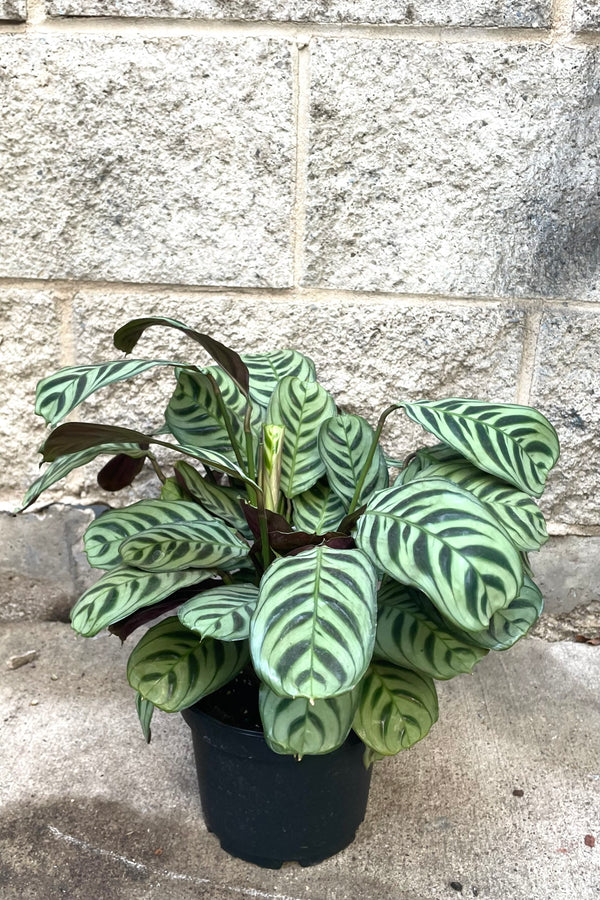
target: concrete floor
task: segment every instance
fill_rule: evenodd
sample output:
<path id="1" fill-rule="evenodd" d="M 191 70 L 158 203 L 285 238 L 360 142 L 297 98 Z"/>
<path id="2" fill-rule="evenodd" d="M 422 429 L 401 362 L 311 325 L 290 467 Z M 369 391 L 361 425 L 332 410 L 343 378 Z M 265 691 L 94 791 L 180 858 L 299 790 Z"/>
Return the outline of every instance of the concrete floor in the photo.
<path id="1" fill-rule="evenodd" d="M 600 718 L 598 708 L 600 646 L 530 637 L 505 654 L 490 654 L 472 675 L 439 684 L 440 720 L 426 740 L 411 750 L 376 765 L 367 816 L 352 847 L 310 870 L 292 864 L 279 871 L 264 870 L 227 856 L 202 822 L 188 730 L 180 716 L 155 715 L 152 745 L 144 744 L 125 674 L 126 652 L 115 637 L 78 638 L 64 622 L 28 620 L 0 623 L 0 704 L 2 728 L 0 747 L 0 900 L 188 900 L 244 900 L 446 900 L 476 897 L 487 900 L 600 900 L 600 845 L 587 846 L 586 835 L 600 841 Z M 36 661 L 9 671 L 4 660 L 30 649 L 39 651 Z"/>

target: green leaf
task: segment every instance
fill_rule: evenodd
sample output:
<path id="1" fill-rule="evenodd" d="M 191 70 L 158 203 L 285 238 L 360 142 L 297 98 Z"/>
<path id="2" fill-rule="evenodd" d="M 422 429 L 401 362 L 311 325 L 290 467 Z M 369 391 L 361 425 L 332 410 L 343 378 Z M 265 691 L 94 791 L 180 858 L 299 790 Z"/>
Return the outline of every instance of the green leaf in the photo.
<path id="1" fill-rule="evenodd" d="M 306 755 L 319 755 L 329 753 L 341 746 L 346 739 L 351 728 L 356 702 L 352 692 L 330 698 L 314 700 L 312 704 L 307 698 L 300 697 L 295 699 L 279 696 L 262 683 L 259 694 L 259 707 L 266 742 L 273 751 L 280 754 L 293 754 L 300 759 Z"/>
<path id="2" fill-rule="evenodd" d="M 292 376 L 286 376 L 278 384 L 271 398 L 266 419 L 271 424 L 283 425 L 285 429 L 282 463 L 281 490 L 288 499 L 311 488 L 325 472 L 325 466 L 319 456 L 317 444 L 318 433 L 322 422 L 334 415 L 336 411 L 335 403 L 330 394 L 316 382 L 306 382 Z"/>
<path id="3" fill-rule="evenodd" d="M 139 501 L 121 509 L 106 511 L 89 525 L 84 535 L 84 547 L 89 564 L 94 568 L 109 569 L 122 564 L 122 558 L 118 548 L 128 538 L 159 526 L 180 523 L 212 522 L 211 517 L 196 504 L 188 501 L 171 501 L 160 499 Z"/>
<path id="4" fill-rule="evenodd" d="M 153 435 L 148 435 L 131 429 L 94 423 L 67 423 L 57 427 L 49 436 L 40 449 L 45 461 L 54 461 L 57 457 L 108 444 L 113 444 L 118 441 L 138 444 L 146 451 L 149 444 L 153 443 L 195 458 L 209 467 L 223 472 L 231 477 L 240 479 L 246 483 L 257 487 L 256 483 L 236 464 L 221 454 L 208 449 L 200 450 L 191 446 L 162 441 Z"/>
<path id="5" fill-rule="evenodd" d="M 199 474 L 195 468 L 185 461 L 177 461 L 174 466 L 178 476 L 191 496 L 201 504 L 212 515 L 225 521 L 246 537 L 251 539 L 251 533 L 242 510 L 241 500 L 247 497 L 240 497 L 240 491 L 214 484 Z"/>
<path id="6" fill-rule="evenodd" d="M 518 596 L 505 607 L 494 614 L 491 619 L 487 629 L 476 632 L 464 632 L 453 627 L 453 632 L 462 640 L 478 647 L 499 651 L 508 649 L 528 633 L 541 614 L 543 607 L 543 597 L 538 587 L 529 576 L 525 574 L 523 586 Z M 427 600 L 421 597 L 421 603 L 426 613 L 433 620 L 437 612 L 442 628 L 445 621 L 434 608 L 430 610 L 426 605 Z"/>
<path id="7" fill-rule="evenodd" d="M 358 523 L 355 538 L 357 544 L 370 558 L 375 565 L 399 582 L 417 587 L 429 597 L 443 614 L 460 628 L 475 632 L 486 628 L 494 612 L 508 604 L 517 594 L 523 582 L 521 557 L 502 527 L 498 525 L 485 506 L 467 491 L 444 479 L 430 478 L 381 491 L 372 498 Z"/>
<path id="8" fill-rule="evenodd" d="M 492 475 L 487 474 L 464 460 L 433 463 L 417 474 L 413 480 L 432 477 L 441 477 L 446 478 L 473 494 L 486 506 L 504 528 L 517 548 L 521 550 L 538 550 L 548 539 L 544 517 L 533 499 L 525 493 L 514 488 Z M 408 483 L 406 476 L 403 483 Z"/>
<path id="9" fill-rule="evenodd" d="M 320 427 L 318 439 L 318 447 L 320 456 L 325 465 L 329 483 L 335 492 L 343 501 L 347 509 L 350 505 L 363 470 L 367 462 L 375 434 L 368 422 L 358 415 L 340 414 L 324 422 Z M 378 444 L 366 477 L 358 501 L 359 505 L 364 502 L 376 491 L 388 486 L 389 478 L 384 453 Z"/>
<path id="10" fill-rule="evenodd" d="M 460 453 L 476 466 L 539 498 L 542 493 L 548 472 L 555 464 L 559 455 L 558 439 L 554 428 L 542 414 L 530 407 L 508 404 L 494 404 L 478 401 L 453 398 L 439 401 L 408 403 L 402 404 L 409 417 Z"/>
<path id="11" fill-rule="evenodd" d="M 113 341 L 116 348 L 129 354 L 146 329 L 153 326 L 166 326 L 182 331 L 187 336 L 201 345 L 224 370 L 230 374 L 244 392 L 248 393 L 249 378 L 247 369 L 240 356 L 235 352 L 210 336 L 196 331 L 176 320 L 163 317 L 149 317 L 131 320 L 114 333 Z"/>
<path id="12" fill-rule="evenodd" d="M 294 497 L 293 504 L 293 523 L 297 530 L 321 534 L 337 529 L 345 515 L 345 507 L 341 500 L 333 491 L 330 486 L 318 481 L 313 487 Z"/>
<path id="13" fill-rule="evenodd" d="M 284 349 L 261 354 L 243 355 L 242 359 L 248 368 L 250 377 L 250 395 L 253 401 L 263 409 L 267 408 L 272 394 L 280 380 L 287 376 L 294 376 L 305 381 L 316 381 L 316 375 L 314 363 L 307 357 L 295 350 Z"/>
<path id="14" fill-rule="evenodd" d="M 161 487 L 160 498 L 161 500 L 170 501 L 189 501 L 190 497 L 188 493 L 178 482 L 176 478 L 168 477 Z"/>
<path id="15" fill-rule="evenodd" d="M 155 707 L 153 703 L 143 698 L 141 694 L 137 692 L 136 697 L 136 707 L 138 716 L 144 737 L 148 745 L 151 741 L 151 721 Z"/>
<path id="16" fill-rule="evenodd" d="M 165 712 L 177 712 L 190 706 L 228 682 L 243 668 L 248 659 L 247 642 L 226 643 L 209 638 L 201 641 L 198 636 L 184 627 L 176 617 L 170 617 L 151 628 L 141 639 L 130 655 L 127 668 L 127 675 L 130 685 L 147 700 Z"/>
<path id="17" fill-rule="evenodd" d="M 137 444 L 123 443 L 107 443 L 94 446 L 68 454 L 57 456 L 45 471 L 29 488 L 24 497 L 22 506 L 14 512 L 21 512 L 34 503 L 44 491 L 63 478 L 76 468 L 85 465 L 101 455 L 123 453 L 133 457 L 143 457 L 147 456 L 147 450 L 141 449 Z"/>
<path id="18" fill-rule="evenodd" d="M 161 572 L 200 568 L 204 569 L 213 568 L 226 570 L 237 567 L 240 561 L 246 558 L 249 552 L 248 544 L 240 539 L 226 524 L 217 520 L 205 521 L 199 519 L 194 522 L 186 522 L 160 525 L 126 539 L 120 546 L 120 554 L 125 564 L 149 571 Z"/>
<path id="19" fill-rule="evenodd" d="M 176 387 L 165 412 L 165 420 L 171 432 L 179 442 L 188 446 L 215 451 L 231 459 L 236 459 L 232 444 L 212 378 L 216 383 L 226 408 L 230 427 L 241 453 L 245 458 L 244 420 L 246 408 L 246 398 L 234 381 L 223 371 L 214 366 L 196 372 L 184 370 L 179 373 Z M 251 423 L 256 435 L 260 422 L 258 414 L 254 413 Z"/>
<path id="20" fill-rule="evenodd" d="M 258 596 L 258 588 L 251 584 L 235 584 L 216 587 L 195 596 L 181 606 L 178 612 L 179 619 L 184 626 L 204 637 L 210 636 L 225 641 L 237 641 L 249 638 L 251 617 L 256 607 Z"/>
<path id="21" fill-rule="evenodd" d="M 398 485 L 407 483 L 413 480 L 427 468 L 445 462 L 455 462 L 459 464 L 467 463 L 465 457 L 446 444 L 441 443 L 430 447 L 422 447 L 407 457 L 401 465 L 401 469 L 394 483 Z"/>
<path id="22" fill-rule="evenodd" d="M 487 651 L 464 642 L 445 629 L 441 628 L 424 613 L 418 599 L 419 591 L 388 580 L 385 591 L 393 594 L 393 599 L 387 596 L 379 611 L 374 654 L 399 666 L 416 670 L 436 679 L 446 680 L 463 673 L 470 673 L 477 662 L 486 655 Z"/>
<path id="23" fill-rule="evenodd" d="M 83 636 L 89 637 L 98 633 L 104 628 L 125 618 L 140 608 L 150 606 L 169 596 L 180 588 L 195 584 L 207 578 L 206 570 L 194 570 L 182 572 L 152 573 L 126 567 L 122 567 L 106 573 L 80 597 L 71 612 L 71 624 L 74 630 Z"/>
<path id="24" fill-rule="evenodd" d="M 318 546 L 297 555 L 278 559 L 267 569 L 260 583 L 259 601 L 251 623 L 251 651 L 255 669 L 260 678 L 275 692 L 293 697 L 322 698 L 340 695 L 352 689 L 362 676 L 371 657 L 375 632 L 376 600 L 376 574 L 367 557 L 358 550 L 338 550 L 324 546 Z"/>
<path id="25" fill-rule="evenodd" d="M 160 360 L 120 360 L 106 363 L 63 368 L 51 375 L 39 381 L 37 386 L 35 412 L 43 417 L 49 425 L 54 426 L 94 392 L 110 384 L 132 378 L 153 367 L 162 366 L 178 366 L 176 362 Z"/>
<path id="26" fill-rule="evenodd" d="M 403 749 L 409 748 L 426 736 L 438 717 L 438 702 L 434 682 L 430 677 L 408 669 L 400 668 L 387 661 L 381 660 L 372 663 L 357 689 L 358 705 L 352 727 L 366 745 L 381 756 L 394 755 Z"/>

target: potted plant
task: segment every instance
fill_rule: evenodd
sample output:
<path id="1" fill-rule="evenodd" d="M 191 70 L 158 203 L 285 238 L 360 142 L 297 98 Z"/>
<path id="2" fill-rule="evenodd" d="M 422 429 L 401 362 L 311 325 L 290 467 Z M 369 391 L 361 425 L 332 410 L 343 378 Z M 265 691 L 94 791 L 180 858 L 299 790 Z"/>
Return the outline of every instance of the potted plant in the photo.
<path id="1" fill-rule="evenodd" d="M 313 362 L 293 349 L 241 356 L 213 339 L 169 318 L 133 319 L 114 334 L 115 347 L 129 354 L 149 326 L 176 328 L 208 351 L 216 365 L 203 367 L 160 360 L 131 359 L 63 369 L 38 383 L 36 410 L 54 428 L 40 450 L 48 467 L 28 491 L 21 510 L 72 469 L 107 453 L 112 457 L 97 476 L 104 489 L 117 490 L 129 485 L 148 462 L 159 478 L 159 496 L 105 512 L 88 527 L 84 541 L 90 565 L 106 571 L 72 608 L 72 627 L 90 637 L 107 627 L 124 641 L 137 628 L 152 623 L 130 653 L 127 672 L 147 741 L 153 711 L 182 712 L 193 730 L 204 815 L 227 851 L 262 865 L 277 866 L 289 858 L 311 865 L 348 845 L 365 813 L 372 762 L 412 746 L 426 735 L 439 715 L 434 681 L 467 672 L 491 650 L 505 650 L 526 634 L 541 613 L 542 597 L 531 577 L 527 554 L 548 539 L 543 517 L 535 502 L 559 453 L 556 432 L 540 413 L 528 407 L 460 399 L 395 403 L 382 412 L 374 428 L 362 417 L 339 410 L 332 396 L 317 382 Z M 177 379 L 161 430 L 150 434 L 111 425 L 59 422 L 93 392 L 113 382 L 132 378 L 154 366 L 171 366 Z M 379 440 L 387 417 L 400 409 L 438 442 L 416 450 L 402 463 L 387 459 Z M 181 457 L 166 475 L 153 452 L 155 446 L 170 448 Z M 400 470 L 390 485 L 390 467 Z"/>

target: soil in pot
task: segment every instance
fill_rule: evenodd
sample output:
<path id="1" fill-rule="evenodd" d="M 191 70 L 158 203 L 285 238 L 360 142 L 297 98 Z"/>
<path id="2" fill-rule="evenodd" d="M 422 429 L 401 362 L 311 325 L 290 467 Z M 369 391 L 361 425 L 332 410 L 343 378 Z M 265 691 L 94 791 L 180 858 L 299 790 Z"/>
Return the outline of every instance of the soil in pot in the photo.
<path id="1" fill-rule="evenodd" d="M 279 868 L 285 861 L 296 861 L 305 867 L 318 863 L 349 845 L 365 815 L 372 768 L 365 769 L 362 761 L 364 745 L 352 731 L 344 745 L 332 753 L 321 756 L 306 756 L 301 760 L 274 753 L 264 741 L 258 710 L 258 683 L 253 672 L 246 670 L 226 686 L 182 713 L 192 732 L 202 806 L 207 828 L 219 838 L 222 848 L 234 856 L 264 867 Z"/>

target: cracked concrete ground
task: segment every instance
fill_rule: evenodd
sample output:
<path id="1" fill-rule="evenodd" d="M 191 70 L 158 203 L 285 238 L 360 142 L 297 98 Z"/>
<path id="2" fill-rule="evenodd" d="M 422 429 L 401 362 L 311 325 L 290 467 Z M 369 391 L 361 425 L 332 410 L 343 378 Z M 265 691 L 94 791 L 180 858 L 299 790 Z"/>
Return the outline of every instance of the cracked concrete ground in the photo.
<path id="1" fill-rule="evenodd" d="M 165 900 L 255 898 L 267 900 L 444 900 L 463 896 L 494 900 L 592 900 L 600 898 L 600 846 L 588 846 L 599 837 L 600 731 L 597 688 L 600 681 L 600 647 L 588 644 L 527 638 L 506 654 L 489 654 L 472 675 L 439 684 L 440 719 L 428 738 L 411 750 L 376 765 L 367 816 L 352 847 L 310 870 L 290 864 L 279 871 L 263 870 L 227 856 L 203 824 L 196 786 L 190 738 L 181 716 L 155 715 L 152 745 L 144 744 L 125 674 L 127 650 L 111 635 L 82 640 L 64 622 L 29 619 L 0 623 L 0 702 L 2 725 L 0 780 L 0 899 L 5 900 Z M 10 580 L 11 611 L 44 589 L 22 579 Z M 6 667 L 5 659 L 35 649 L 37 659 L 12 671 Z M 59 596 L 38 597 L 41 608 L 63 611 Z M 592 608 L 587 625 L 597 634 L 599 622 Z"/>

